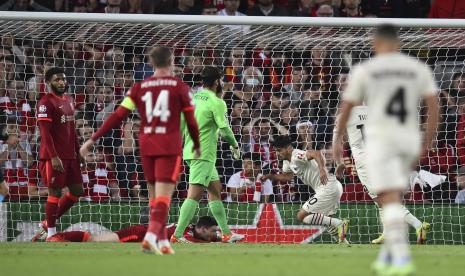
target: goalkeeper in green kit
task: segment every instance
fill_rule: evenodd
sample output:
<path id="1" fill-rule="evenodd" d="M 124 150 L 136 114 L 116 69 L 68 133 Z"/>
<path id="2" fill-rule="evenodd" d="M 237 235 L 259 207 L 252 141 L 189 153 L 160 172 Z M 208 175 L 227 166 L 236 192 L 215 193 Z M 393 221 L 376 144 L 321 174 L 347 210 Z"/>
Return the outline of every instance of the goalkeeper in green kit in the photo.
<path id="1" fill-rule="evenodd" d="M 193 142 L 189 135 L 184 123 L 181 124 L 184 138 L 184 145 L 183 158 L 190 168 L 189 181 L 188 196 L 181 206 L 179 218 L 175 232 L 171 238 L 171 243 L 182 242 L 187 242 L 183 237 L 183 233 L 193 218 L 199 205 L 199 201 L 202 197 L 206 189 L 208 193 L 209 207 L 222 232 L 222 242 L 234 242 L 242 240 L 245 236 L 234 233 L 228 227 L 225 209 L 221 200 L 221 194 L 222 186 L 215 165 L 217 157 L 218 133 L 230 144 L 233 157 L 236 160 L 240 158 L 240 153 L 237 141 L 236 141 L 227 119 L 227 109 L 226 104 L 222 98 L 222 80 L 223 74 L 221 70 L 215 67 L 205 67 L 201 74 L 203 85 L 203 89 L 197 92 L 193 97 L 193 102 L 195 106 L 195 117 L 198 123 L 200 134 L 201 156 L 196 159 L 192 153 Z"/>

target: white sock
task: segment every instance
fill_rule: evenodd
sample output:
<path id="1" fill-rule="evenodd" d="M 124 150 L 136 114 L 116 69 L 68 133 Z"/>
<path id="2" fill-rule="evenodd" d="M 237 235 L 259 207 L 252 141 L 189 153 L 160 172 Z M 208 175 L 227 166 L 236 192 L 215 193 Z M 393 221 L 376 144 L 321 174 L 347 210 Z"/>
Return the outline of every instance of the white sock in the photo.
<path id="1" fill-rule="evenodd" d="M 381 233 L 384 233 L 384 210 L 383 208 L 379 208 L 379 212 L 381 227 Z"/>
<path id="2" fill-rule="evenodd" d="M 310 214 L 303 219 L 304 224 L 315 225 L 321 225 L 337 227 L 342 223 L 342 221 L 336 218 L 332 218 L 327 216 L 324 216 L 323 214 L 313 213 L 315 214 Z"/>
<path id="3" fill-rule="evenodd" d="M 154 233 L 150 232 L 147 232 L 144 238 L 144 240 L 145 240 L 152 244 L 156 244 L 157 242 L 157 237 Z"/>
<path id="4" fill-rule="evenodd" d="M 392 264 L 397 265 L 402 265 L 408 263 L 411 259 L 409 247 L 408 242 L 407 229 L 407 225 L 404 218 L 404 209 L 400 203 L 390 203 L 385 205 L 384 206 L 384 222 L 385 244 L 386 248 L 388 252 L 392 258 Z"/>
<path id="5" fill-rule="evenodd" d="M 170 246 L 170 242 L 166 239 L 162 240 L 161 239 L 158 243 L 158 244 L 160 247 L 165 246 Z"/>
<path id="6" fill-rule="evenodd" d="M 56 227 L 48 227 L 47 230 L 47 238 L 48 238 L 56 234 L 57 233 L 56 231 Z"/>
<path id="7" fill-rule="evenodd" d="M 414 216 L 411 213 L 403 204 L 402 206 L 405 217 L 405 221 L 414 228 L 417 229 L 422 225 L 422 222 L 419 220 Z"/>

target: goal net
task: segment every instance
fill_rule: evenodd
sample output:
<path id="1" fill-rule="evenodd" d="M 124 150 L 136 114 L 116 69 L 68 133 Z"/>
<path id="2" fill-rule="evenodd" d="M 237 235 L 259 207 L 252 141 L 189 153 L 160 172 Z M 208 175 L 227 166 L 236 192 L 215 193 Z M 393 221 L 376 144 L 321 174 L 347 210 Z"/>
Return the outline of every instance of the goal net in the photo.
<path id="1" fill-rule="evenodd" d="M 372 27 L 381 22 L 374 19 L 361 22 L 348 20 L 340 26 L 331 21 L 302 20 L 296 25 L 284 22 L 262 24 L 238 25 L 231 20 L 215 25 L 194 23 L 198 20 L 220 21 L 220 17 L 192 17 L 194 21 L 175 24 L 172 18 L 155 16 L 145 23 L 131 15 L 122 21 L 109 15 L 85 16 L 86 21 L 61 15 L 62 20 L 17 18 L 0 20 L 0 104 L 2 125 L 1 163 L 10 194 L 0 206 L 0 241 L 25 241 L 30 239 L 45 216 L 44 204 L 47 193 L 38 172 L 37 159 L 40 137 L 35 119 L 36 102 L 49 91 L 44 81 L 44 71 L 53 66 L 64 67 L 69 83 L 68 93 L 75 99 L 77 129 L 81 142 L 88 138 L 114 110 L 132 84 L 153 74 L 145 54 L 153 45 L 168 45 L 175 53 L 174 73 L 191 86 L 194 94 L 200 87 L 200 73 L 204 66 L 215 65 L 224 69 L 224 98 L 228 108 L 228 117 L 242 151 L 242 160 L 234 161 L 226 143 L 221 142 L 218 151 L 217 167 L 223 187 L 223 198 L 229 223 L 234 231 L 248 235 L 245 242 L 295 243 L 318 242 L 334 242 L 324 227 L 304 225 L 297 221 L 296 214 L 304 202 L 311 200 L 314 190 L 296 178 L 289 182 L 259 181 L 259 175 L 281 172 L 281 166 L 271 145 L 274 135 L 289 135 L 298 149 L 317 149 L 323 151 L 329 172 L 334 172 L 334 163 L 331 156 L 332 136 L 336 111 L 349 73 L 355 64 L 373 57 L 370 42 Z M 411 178 L 410 188 L 405 195 L 405 205 L 419 220 L 432 223 L 428 244 L 465 244 L 465 206 L 456 203 L 465 203 L 465 40 L 464 29 L 457 27 L 434 27 L 412 23 L 401 28 L 402 51 L 426 63 L 432 68 L 439 88 L 438 97 L 441 104 L 441 122 L 434 149 L 421 159 Z M 103 137 L 81 168 L 86 194 L 58 223 L 59 230 L 84 229 L 96 233 L 147 222 L 147 191 L 137 145 L 138 117 L 135 113 L 119 128 Z M 368 243 L 382 232 L 377 208 L 360 183 L 350 150 L 346 145 L 344 160 L 347 168 L 342 182 L 344 191 L 337 217 L 351 219 L 349 238 L 352 243 Z M 187 170 L 185 166 L 174 195 L 169 221 L 175 223 L 179 215 L 179 208 L 187 194 Z M 206 195 L 201 201 L 197 216 L 210 215 Z M 410 239 L 415 241 L 415 231 L 411 228 Z M 249 162 L 257 156 L 259 162 Z"/>

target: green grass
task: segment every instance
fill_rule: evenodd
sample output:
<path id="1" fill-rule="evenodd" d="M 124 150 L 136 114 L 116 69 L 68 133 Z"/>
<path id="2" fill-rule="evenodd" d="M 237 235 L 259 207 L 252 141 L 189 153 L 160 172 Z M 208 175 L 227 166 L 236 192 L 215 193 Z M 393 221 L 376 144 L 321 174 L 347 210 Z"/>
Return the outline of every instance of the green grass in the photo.
<path id="1" fill-rule="evenodd" d="M 251 244 L 176 244 L 177 255 L 171 256 L 160 256 L 141 254 L 139 244 L 53 243 L 0 243 L 0 274 L 5 276 L 24 275 L 42 276 L 40 275 L 87 276 L 93 275 L 102 276 L 139 276 L 144 275 L 159 276 L 180 275 L 191 276 L 200 275 L 204 276 L 211 275 L 219 276 L 226 275 L 264 275 L 268 276 L 277 275 L 326 275 L 373 275 L 368 268 L 376 256 L 379 246 L 359 245 L 346 246 L 317 244 L 303 245 Z M 425 246 L 413 246 L 414 257 L 418 270 L 417 275 L 464 275 L 465 246 L 437 246 L 427 245 Z"/>

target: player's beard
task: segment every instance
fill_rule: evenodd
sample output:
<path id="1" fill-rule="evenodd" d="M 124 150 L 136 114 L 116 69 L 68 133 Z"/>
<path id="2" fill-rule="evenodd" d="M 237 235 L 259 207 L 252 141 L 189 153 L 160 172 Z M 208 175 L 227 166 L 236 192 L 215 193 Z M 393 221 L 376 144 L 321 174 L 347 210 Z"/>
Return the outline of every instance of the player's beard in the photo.
<path id="1" fill-rule="evenodd" d="M 223 91 L 223 86 L 220 84 L 222 83 L 218 84 L 216 90 L 216 94 L 219 95 L 217 96 L 221 98 Z"/>
<path id="2" fill-rule="evenodd" d="M 63 95 L 67 90 L 68 89 L 68 85 L 65 85 L 64 88 L 60 88 L 51 84 L 50 85 L 51 89 L 53 92 L 54 93 L 59 96 Z"/>

